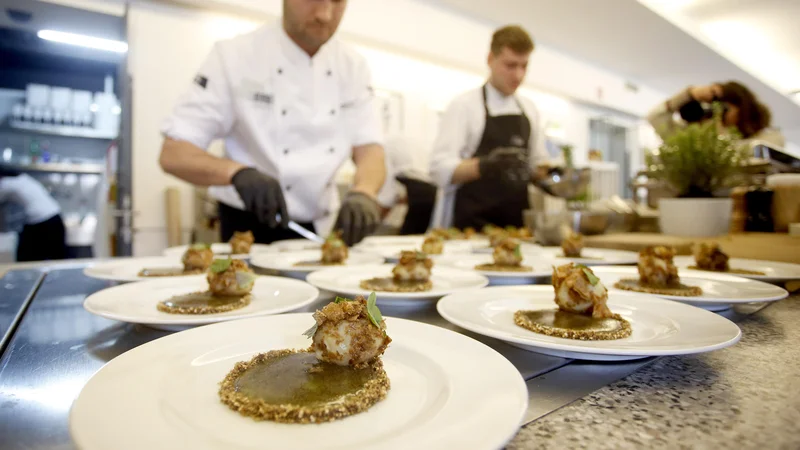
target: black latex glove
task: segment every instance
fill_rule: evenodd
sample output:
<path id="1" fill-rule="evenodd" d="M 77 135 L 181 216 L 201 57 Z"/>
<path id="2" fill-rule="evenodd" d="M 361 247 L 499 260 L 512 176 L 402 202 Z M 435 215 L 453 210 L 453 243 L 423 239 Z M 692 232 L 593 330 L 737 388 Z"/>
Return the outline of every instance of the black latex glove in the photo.
<path id="1" fill-rule="evenodd" d="M 274 228 L 280 224 L 284 229 L 288 225 L 289 217 L 280 184 L 277 180 L 253 168 L 245 168 L 240 170 L 233 176 L 232 183 L 242 199 L 246 210 L 254 214 L 260 222 Z M 277 221 L 277 214 L 281 215 L 281 221 Z"/>
<path id="2" fill-rule="evenodd" d="M 380 208 L 376 201 L 364 193 L 356 192 L 350 192 L 344 199 L 334 228 L 343 232 L 342 238 L 348 246 L 350 246 L 361 241 L 366 235 L 373 233 L 380 223 Z"/>
<path id="3" fill-rule="evenodd" d="M 518 148 L 497 148 L 488 155 L 479 158 L 479 170 L 481 179 L 497 181 L 512 187 L 524 186 L 530 181 L 531 173 L 530 167 L 524 156 L 522 150 Z"/>

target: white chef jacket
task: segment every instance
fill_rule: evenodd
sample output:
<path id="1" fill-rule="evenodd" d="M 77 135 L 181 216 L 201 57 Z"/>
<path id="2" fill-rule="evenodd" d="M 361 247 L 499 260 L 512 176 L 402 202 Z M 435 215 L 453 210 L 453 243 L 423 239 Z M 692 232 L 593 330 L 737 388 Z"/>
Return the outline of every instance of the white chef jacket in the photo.
<path id="1" fill-rule="evenodd" d="M 314 222 L 317 233 L 325 235 L 332 229 L 340 203 L 334 177 L 341 165 L 352 156 L 352 147 L 373 143 L 382 144 L 382 133 L 372 91 L 370 71 L 364 58 L 353 49 L 332 37 L 312 58 L 289 38 L 279 21 L 238 37 L 217 43 L 198 73 L 189 91 L 182 97 L 162 128 L 163 135 L 178 140 L 184 140 L 205 149 L 213 139 L 224 138 L 227 158 L 258 169 L 280 181 L 290 217 L 299 222 Z M 208 193 L 220 202 L 244 210 L 244 204 L 233 186 L 212 186 Z"/>
<path id="2" fill-rule="evenodd" d="M 464 92 L 450 103 L 441 117 L 430 160 L 430 176 L 439 187 L 431 227 L 449 227 L 452 223 L 452 217 L 455 204 L 455 194 L 459 185 L 451 184 L 452 175 L 455 169 L 463 160 L 471 158 L 477 150 L 482 138 L 486 122 L 483 95 L 483 86 Z M 529 158 L 531 169 L 548 159 L 545 144 L 545 136 L 539 113 L 533 102 L 522 96 L 505 96 L 487 82 L 486 88 L 487 94 L 486 103 L 490 116 L 521 114 L 522 109 L 530 122 L 531 132 L 529 140 Z"/>
<path id="3" fill-rule="evenodd" d="M 0 202 L 5 201 L 11 201 L 19 204 L 24 208 L 26 224 L 37 224 L 50 219 L 60 213 L 60 206 L 41 183 L 27 174 L 21 174 L 17 176 L 8 176 L 0 178 Z"/>

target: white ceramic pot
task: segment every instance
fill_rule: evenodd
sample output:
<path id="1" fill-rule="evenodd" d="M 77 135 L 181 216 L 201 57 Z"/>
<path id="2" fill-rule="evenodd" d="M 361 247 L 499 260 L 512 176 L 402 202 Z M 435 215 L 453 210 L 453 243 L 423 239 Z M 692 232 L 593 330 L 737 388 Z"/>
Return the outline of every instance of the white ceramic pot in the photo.
<path id="1" fill-rule="evenodd" d="M 667 235 L 691 237 L 713 237 L 727 234 L 730 226 L 732 210 L 732 199 L 728 198 L 664 198 L 659 200 L 659 223 L 662 233 Z"/>

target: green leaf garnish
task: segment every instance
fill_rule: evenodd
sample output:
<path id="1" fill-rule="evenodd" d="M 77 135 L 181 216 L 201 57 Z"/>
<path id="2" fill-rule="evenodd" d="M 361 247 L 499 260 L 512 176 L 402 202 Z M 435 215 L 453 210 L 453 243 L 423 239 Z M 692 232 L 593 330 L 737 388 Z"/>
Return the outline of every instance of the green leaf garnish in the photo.
<path id="1" fill-rule="evenodd" d="M 585 273 L 591 285 L 594 286 L 598 284 L 600 280 L 589 268 L 584 266 L 585 267 L 582 267 L 583 272 Z"/>
<path id="2" fill-rule="evenodd" d="M 210 249 L 211 245 L 207 243 L 193 243 L 190 248 L 193 250 L 201 250 Z"/>
<path id="3" fill-rule="evenodd" d="M 336 303 L 336 304 L 348 301 L 354 301 L 352 300 L 347 298 L 336 296 L 335 300 L 334 298 L 334 303 Z"/>
<path id="4" fill-rule="evenodd" d="M 317 330 L 318 326 L 318 325 L 315 320 L 314 325 L 303 333 L 303 335 L 309 338 L 313 338 Z"/>
<path id="5" fill-rule="evenodd" d="M 377 327 L 381 330 L 382 315 L 376 303 L 377 297 L 376 293 L 373 291 L 369 296 L 367 300 L 367 311 L 370 321 Z"/>
<path id="6" fill-rule="evenodd" d="M 521 245 L 517 245 L 514 249 L 514 253 L 515 257 L 521 258 L 522 257 L 521 250 Z"/>
<path id="7" fill-rule="evenodd" d="M 235 275 L 238 285 L 240 289 L 245 289 L 251 287 L 255 281 L 257 277 L 256 273 L 249 272 L 239 271 L 235 273 Z"/>
<path id="8" fill-rule="evenodd" d="M 232 263 L 232 258 L 226 259 L 215 259 L 210 266 L 210 270 L 214 273 L 220 273 L 226 271 L 230 267 Z"/>
<path id="9" fill-rule="evenodd" d="M 426 258 L 427 260 L 427 254 L 423 252 L 419 251 L 417 251 L 416 254 L 416 259 L 419 261 L 424 261 Z"/>

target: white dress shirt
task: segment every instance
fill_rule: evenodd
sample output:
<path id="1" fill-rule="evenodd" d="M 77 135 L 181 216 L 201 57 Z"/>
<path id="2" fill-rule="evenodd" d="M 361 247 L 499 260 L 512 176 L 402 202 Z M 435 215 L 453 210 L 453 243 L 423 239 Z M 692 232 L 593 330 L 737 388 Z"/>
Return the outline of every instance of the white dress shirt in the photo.
<path id="1" fill-rule="evenodd" d="M 333 38 L 311 58 L 290 39 L 278 21 L 250 33 L 217 43 L 192 84 L 162 128 L 163 135 L 174 139 L 187 141 L 206 149 L 213 139 L 224 138 L 227 158 L 258 169 L 280 181 L 291 219 L 302 222 L 314 222 L 317 233 L 325 235 L 331 230 L 340 203 L 334 177 L 341 165 L 352 156 L 352 147 L 382 142 L 382 132 L 372 90 L 370 73 L 365 59 L 353 49 Z M 233 186 L 214 186 L 209 189 L 210 195 L 229 206 L 244 210 L 243 202 Z"/>
<path id="2" fill-rule="evenodd" d="M 22 174 L 17 176 L 9 176 L 0 178 L 0 202 L 5 201 L 11 201 L 19 204 L 25 209 L 25 224 L 38 224 L 55 216 L 60 213 L 60 206 L 43 185 L 33 178 L 26 174 Z"/>
<path id="3" fill-rule="evenodd" d="M 431 227 L 449 227 L 451 223 L 456 193 L 458 186 L 451 183 L 453 172 L 462 161 L 473 157 L 480 144 L 486 122 L 486 114 L 483 97 L 483 86 L 464 92 L 450 103 L 441 117 L 430 161 L 430 174 L 435 183 L 440 187 Z M 520 103 L 530 123 L 531 133 L 529 140 L 529 160 L 531 168 L 546 160 L 545 136 L 538 111 L 532 101 L 520 96 L 505 96 L 489 83 L 486 84 L 486 105 L 491 116 L 521 114 Z"/>

